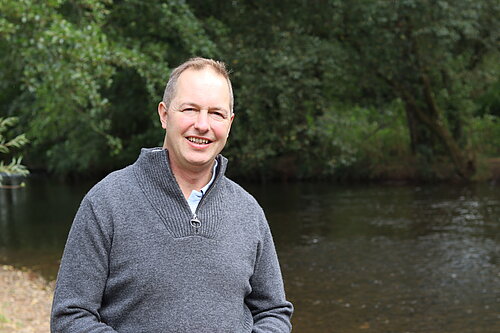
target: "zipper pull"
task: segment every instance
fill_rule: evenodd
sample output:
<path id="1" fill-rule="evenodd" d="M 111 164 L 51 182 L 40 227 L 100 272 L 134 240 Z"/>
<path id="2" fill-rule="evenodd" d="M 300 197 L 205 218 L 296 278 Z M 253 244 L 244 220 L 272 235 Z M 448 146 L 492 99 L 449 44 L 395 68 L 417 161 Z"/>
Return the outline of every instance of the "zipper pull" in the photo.
<path id="1" fill-rule="evenodd" d="M 198 234 L 199 230 L 199 229 L 201 226 L 201 222 L 197 217 L 195 213 L 193 217 L 190 221 L 191 226 L 195 228 L 195 233 Z"/>

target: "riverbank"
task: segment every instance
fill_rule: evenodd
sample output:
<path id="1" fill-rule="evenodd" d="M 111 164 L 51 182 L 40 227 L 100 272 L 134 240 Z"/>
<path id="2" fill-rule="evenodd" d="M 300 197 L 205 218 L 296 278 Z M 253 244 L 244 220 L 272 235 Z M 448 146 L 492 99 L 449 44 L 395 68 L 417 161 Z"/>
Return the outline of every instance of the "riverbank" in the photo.
<path id="1" fill-rule="evenodd" d="M 11 266 L 4 265 L 0 267 L 0 333 L 8 333 L 12 332 L 25 333 L 45 333 L 50 331 L 49 322 L 51 305 L 53 294 L 53 283 L 48 283 L 41 277 L 37 274 L 30 271 L 21 271 Z"/>
<path id="2" fill-rule="evenodd" d="M 469 180 L 460 179 L 456 173 L 454 166 L 448 161 L 435 161 L 425 166 L 413 157 L 406 158 L 408 159 L 400 158 L 394 160 L 367 166 L 364 174 L 360 175 L 359 170 L 363 166 L 354 167 L 352 171 L 347 172 L 346 184 L 352 181 L 363 182 L 411 184 L 440 183 L 450 183 L 450 184 L 471 182 L 496 184 L 500 182 L 500 158 L 485 158 L 476 160 L 475 173 Z"/>

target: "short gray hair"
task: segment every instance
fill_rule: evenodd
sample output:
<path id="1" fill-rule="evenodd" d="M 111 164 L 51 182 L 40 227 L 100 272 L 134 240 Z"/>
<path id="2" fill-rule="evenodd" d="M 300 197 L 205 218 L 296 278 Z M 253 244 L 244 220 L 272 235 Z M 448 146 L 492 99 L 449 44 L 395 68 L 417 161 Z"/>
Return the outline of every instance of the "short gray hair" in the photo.
<path id="1" fill-rule="evenodd" d="M 176 92 L 177 84 L 178 79 L 183 72 L 188 69 L 201 70 L 207 67 L 211 67 L 216 73 L 224 77 L 227 81 L 230 95 L 230 109 L 231 115 L 233 112 L 234 100 L 232 86 L 229 75 L 229 73 L 224 62 L 218 61 L 211 59 L 203 58 L 199 57 L 195 57 L 188 60 L 177 67 L 171 72 L 167 85 L 166 85 L 163 97 L 163 102 L 166 104 L 167 110 L 170 106 L 170 104 L 174 97 Z"/>

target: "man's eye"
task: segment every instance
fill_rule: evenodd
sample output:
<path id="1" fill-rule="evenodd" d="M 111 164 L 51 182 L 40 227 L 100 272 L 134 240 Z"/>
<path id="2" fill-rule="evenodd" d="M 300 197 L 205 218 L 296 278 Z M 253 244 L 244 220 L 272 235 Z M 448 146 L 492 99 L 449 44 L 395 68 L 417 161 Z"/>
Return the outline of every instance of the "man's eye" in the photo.
<path id="1" fill-rule="evenodd" d="M 214 111 L 210 113 L 214 118 L 221 119 L 225 119 L 225 114 L 222 112 L 216 111 Z"/>
<path id="2" fill-rule="evenodd" d="M 193 112 L 198 111 L 194 108 L 185 108 L 181 110 L 184 112 Z"/>

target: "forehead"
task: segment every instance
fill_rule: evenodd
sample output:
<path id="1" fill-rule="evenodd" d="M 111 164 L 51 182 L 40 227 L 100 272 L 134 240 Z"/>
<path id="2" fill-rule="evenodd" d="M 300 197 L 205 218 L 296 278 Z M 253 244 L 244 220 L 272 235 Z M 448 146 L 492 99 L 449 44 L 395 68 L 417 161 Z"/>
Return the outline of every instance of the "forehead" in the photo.
<path id="1" fill-rule="evenodd" d="M 230 95 L 228 83 L 225 77 L 208 67 L 199 70 L 193 69 L 188 69 L 181 73 L 177 81 L 176 90 L 174 101 L 178 103 L 195 103 L 204 106 L 220 106 L 225 108 L 229 108 Z"/>

